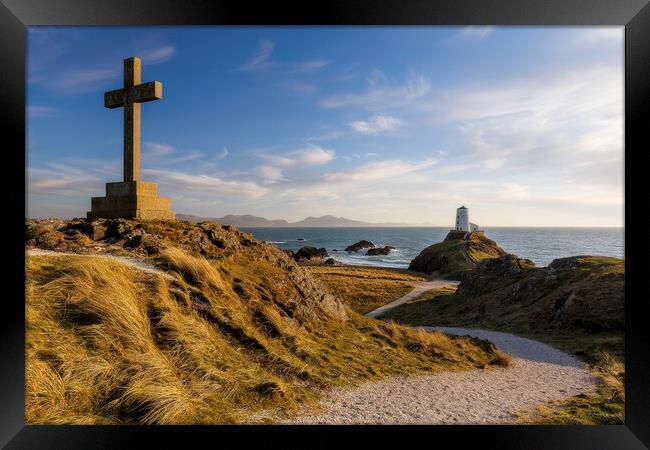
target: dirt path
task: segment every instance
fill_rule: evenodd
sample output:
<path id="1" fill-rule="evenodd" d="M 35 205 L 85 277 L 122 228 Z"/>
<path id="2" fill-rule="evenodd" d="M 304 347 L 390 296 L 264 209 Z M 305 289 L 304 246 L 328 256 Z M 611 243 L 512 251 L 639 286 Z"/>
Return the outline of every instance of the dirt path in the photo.
<path id="1" fill-rule="evenodd" d="M 171 275 L 157 268 L 145 259 L 141 258 L 128 257 L 105 254 L 84 254 L 57 252 L 40 249 L 26 249 L 26 256 L 72 256 L 87 257 L 111 259 L 145 272 L 154 273 L 173 281 L 174 279 Z"/>
<path id="2" fill-rule="evenodd" d="M 515 422 L 514 412 L 530 409 L 541 403 L 579 394 L 594 388 L 595 379 L 583 365 L 571 356 L 542 343 L 510 334 L 475 329 L 422 327 L 431 330 L 437 330 L 452 334 L 467 334 L 491 341 L 504 351 L 513 356 L 515 367 L 455 372 L 446 372 L 422 376 L 394 377 L 382 381 L 368 383 L 356 388 L 338 388 L 325 395 L 319 405 L 319 412 L 304 412 L 291 423 L 313 424 L 506 424 Z"/>
<path id="3" fill-rule="evenodd" d="M 370 312 L 365 314 L 368 317 L 376 317 L 397 306 L 415 298 L 427 291 L 438 288 L 453 286 L 457 286 L 460 282 L 458 281 L 439 279 L 440 280 L 418 282 L 414 284 L 414 289 L 405 295 L 392 302 L 382 306 Z"/>

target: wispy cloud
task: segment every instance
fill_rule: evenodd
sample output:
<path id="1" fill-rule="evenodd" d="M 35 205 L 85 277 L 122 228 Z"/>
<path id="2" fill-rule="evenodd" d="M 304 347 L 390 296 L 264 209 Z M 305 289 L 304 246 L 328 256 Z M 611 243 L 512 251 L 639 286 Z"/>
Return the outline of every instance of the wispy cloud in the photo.
<path id="1" fill-rule="evenodd" d="M 262 178 L 265 183 L 274 183 L 280 181 L 286 181 L 284 173 L 287 169 L 317 166 L 327 164 L 335 158 L 335 150 L 326 149 L 309 143 L 307 147 L 279 154 L 262 154 L 258 155 L 266 162 L 254 169 L 255 174 Z"/>
<path id="2" fill-rule="evenodd" d="M 419 162 L 410 162 L 399 160 L 387 160 L 360 166 L 353 169 L 325 174 L 325 178 L 329 181 L 351 181 L 356 182 L 360 181 L 381 180 L 419 171 L 429 168 L 435 164 L 437 160 L 429 159 Z"/>
<path id="3" fill-rule="evenodd" d="M 159 64 L 168 61 L 172 58 L 175 53 L 175 48 L 172 44 L 146 50 L 140 53 L 143 64 Z"/>
<path id="4" fill-rule="evenodd" d="M 144 157 L 150 162 L 152 161 L 159 165 L 163 165 L 176 164 L 199 159 L 207 156 L 205 152 L 194 150 L 192 151 L 178 152 L 174 146 L 165 143 L 147 142 L 143 142 L 144 152 Z"/>
<path id="5" fill-rule="evenodd" d="M 367 79 L 367 84 L 366 89 L 360 92 L 342 92 L 329 97 L 322 101 L 321 105 L 326 108 L 352 107 L 353 106 L 369 108 L 386 108 L 403 106 L 423 97 L 431 92 L 431 84 L 429 79 L 419 74 L 412 72 L 403 82 L 395 82 L 386 77 L 383 72 L 376 70 Z"/>
<path id="6" fill-rule="evenodd" d="M 145 156 L 153 156 L 151 157 L 169 155 L 175 152 L 174 147 L 168 144 L 152 142 L 144 142 L 143 144 Z"/>
<path id="7" fill-rule="evenodd" d="M 259 70 L 270 66 L 268 60 L 272 54 L 274 50 L 275 46 L 275 42 L 267 39 L 264 39 L 259 42 L 258 48 L 254 54 L 247 63 L 240 67 L 240 70 L 245 71 L 252 71 Z"/>
<path id="8" fill-rule="evenodd" d="M 276 45 L 274 41 L 266 39 L 259 40 L 259 46 L 251 58 L 246 63 L 239 67 L 239 71 L 249 71 L 251 72 L 265 70 L 272 68 L 279 70 L 284 73 L 299 74 L 305 72 L 312 72 L 317 71 L 331 64 L 333 61 L 326 59 L 308 59 L 300 62 L 282 61 L 275 60 L 271 61 L 271 57 L 275 49 Z M 291 87 L 292 82 L 288 82 L 283 84 Z"/>
<path id="9" fill-rule="evenodd" d="M 403 126 L 403 122 L 395 117 L 380 114 L 376 114 L 366 121 L 355 121 L 350 123 L 349 125 L 355 132 L 363 134 L 377 134 L 382 132 L 395 130 Z"/>
<path id="10" fill-rule="evenodd" d="M 96 195 L 102 192 L 102 187 L 103 181 L 100 175 L 95 174 L 93 170 L 89 170 L 63 164 L 53 163 L 44 168 L 29 167 L 27 170 L 27 189 L 30 194 L 53 196 L 78 197 Z"/>
<path id="11" fill-rule="evenodd" d="M 292 151 L 279 155 L 260 155 L 272 165 L 283 168 L 289 168 L 304 165 L 311 166 L 324 164 L 330 161 L 334 158 L 335 153 L 333 150 L 325 149 L 321 147 L 313 145 L 308 145 L 308 147 Z"/>
<path id="12" fill-rule="evenodd" d="M 77 29 L 60 29 L 35 27 L 29 29 L 28 38 L 29 51 L 28 60 L 28 83 L 42 86 L 59 94 L 77 94 L 105 90 L 109 81 L 120 82 L 122 72 L 121 57 L 134 55 L 139 56 L 146 65 L 159 64 L 170 60 L 175 53 L 175 46 L 164 42 L 163 38 L 157 36 L 153 39 L 135 40 L 125 48 L 118 50 L 118 46 L 109 49 L 97 50 L 95 54 L 88 54 L 78 48 L 79 44 L 83 39 L 84 33 Z M 57 61 L 66 61 L 66 64 L 53 64 Z"/>
<path id="13" fill-rule="evenodd" d="M 199 151 L 192 151 L 184 154 L 184 155 L 169 159 L 168 162 L 170 164 L 177 164 L 183 162 L 191 161 L 196 160 L 202 158 L 207 155 L 203 152 Z"/>
<path id="14" fill-rule="evenodd" d="M 312 71 L 321 69 L 331 64 L 333 61 L 322 59 L 317 59 L 313 60 L 309 60 L 295 64 L 292 71 L 301 72 Z"/>
<path id="15" fill-rule="evenodd" d="M 229 151 L 228 148 L 224 147 L 222 151 L 215 157 L 215 159 L 220 160 L 225 158 L 229 155 Z"/>
<path id="16" fill-rule="evenodd" d="M 106 68 L 84 69 L 67 69 L 55 74 L 48 76 L 44 74 L 40 77 L 33 79 L 34 82 L 41 83 L 52 89 L 62 93 L 83 93 L 100 90 L 104 89 L 106 81 L 118 79 L 122 72 L 122 67 L 117 65 L 114 67 Z"/>
<path id="17" fill-rule="evenodd" d="M 506 84 L 479 88 L 461 88 L 440 101 L 446 106 L 440 109 L 441 116 L 458 123 L 460 135 L 469 145 L 485 169 L 492 170 L 508 169 L 519 170 L 533 166 L 538 174 L 547 171 L 559 179 L 568 178 L 570 173 L 580 169 L 582 179 L 587 176 L 605 182 L 602 176 L 603 166 L 619 165 L 622 161 L 623 135 L 622 72 L 620 67 L 597 65 L 553 74 L 542 74 Z"/>
<path id="18" fill-rule="evenodd" d="M 205 194 L 239 197 L 258 198 L 263 196 L 269 192 L 269 189 L 250 181 L 227 180 L 214 176 L 202 174 L 192 174 L 181 171 L 174 170 L 154 169 L 144 169 L 143 173 L 156 179 L 161 185 L 165 185 L 177 192 L 191 193 L 195 196 L 199 192 Z"/>

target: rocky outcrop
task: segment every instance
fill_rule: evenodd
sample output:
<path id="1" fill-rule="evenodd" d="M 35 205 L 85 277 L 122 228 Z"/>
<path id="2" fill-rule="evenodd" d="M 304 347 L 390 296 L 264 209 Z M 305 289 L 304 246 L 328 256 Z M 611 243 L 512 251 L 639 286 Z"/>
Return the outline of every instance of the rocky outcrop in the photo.
<path id="1" fill-rule="evenodd" d="M 25 229 L 26 246 L 62 252 L 85 253 L 101 253 L 128 256 L 156 256 L 168 245 L 178 246 L 192 254 L 212 258 L 221 257 L 241 250 L 253 244 L 253 235 L 239 231 L 235 227 L 214 222 L 202 222 L 194 224 L 180 221 L 142 221 L 122 219 L 73 219 L 68 221 L 58 220 L 27 220 Z"/>
<path id="2" fill-rule="evenodd" d="M 138 257 L 151 257 L 155 261 L 162 260 L 168 247 L 178 247 L 195 256 L 200 256 L 217 261 L 223 261 L 222 266 L 227 272 L 230 267 L 265 264 L 275 273 L 274 282 L 277 297 L 286 311 L 308 318 L 318 318 L 322 315 L 341 320 L 347 320 L 347 314 L 342 303 L 287 254 L 271 244 L 255 240 L 250 234 L 241 232 L 233 226 L 210 222 L 193 223 L 178 221 L 143 221 L 120 219 L 74 219 L 69 221 L 57 220 L 27 220 L 26 225 L 26 248 L 38 248 L 60 252 L 86 254 L 107 254 Z M 304 255 L 306 251 L 311 256 L 327 257 L 326 249 L 301 250 L 295 254 Z M 254 295 L 244 289 L 234 289 L 246 299 Z"/>
<path id="3" fill-rule="evenodd" d="M 366 253 L 366 255 L 371 256 L 383 255 L 387 255 L 391 252 L 390 251 L 394 249 L 394 247 L 390 246 L 386 246 L 382 247 L 378 247 L 370 248 Z"/>
<path id="4" fill-rule="evenodd" d="M 371 242 L 366 240 L 361 240 L 345 248 L 345 251 L 352 252 L 357 252 L 360 250 L 367 248 L 372 248 L 376 246 Z"/>
<path id="5" fill-rule="evenodd" d="M 620 332 L 624 330 L 625 276 L 624 260 L 612 257 L 580 256 L 556 259 L 547 267 L 535 267 L 531 261 L 510 254 L 481 261 L 474 270 L 465 273 L 456 293 L 437 297 L 424 305 L 398 307 L 393 313 L 397 317 L 401 314 L 410 317 L 410 323 L 416 325 L 443 325 L 498 329 L 525 332 L 540 330 L 570 330 L 589 333 Z M 410 313 L 409 308 L 417 312 Z"/>
<path id="6" fill-rule="evenodd" d="M 465 273 L 475 268 L 481 260 L 502 256 L 507 253 L 494 242 L 482 233 L 462 233 L 450 232 L 443 242 L 432 245 L 424 249 L 409 265 L 410 270 L 441 276 L 452 279 L 461 279 Z"/>
<path id="7" fill-rule="evenodd" d="M 327 250 L 324 248 L 317 248 L 310 246 L 305 246 L 300 249 L 292 255 L 295 261 L 302 261 L 321 260 L 329 256 Z"/>

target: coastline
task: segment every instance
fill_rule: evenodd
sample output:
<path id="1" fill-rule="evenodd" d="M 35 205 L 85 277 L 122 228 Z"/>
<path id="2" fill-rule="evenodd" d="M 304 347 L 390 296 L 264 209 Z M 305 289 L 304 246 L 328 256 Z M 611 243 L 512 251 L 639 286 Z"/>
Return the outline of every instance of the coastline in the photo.
<path id="1" fill-rule="evenodd" d="M 329 257 L 343 264 L 391 268 L 407 268 L 412 260 L 424 249 L 431 245 L 442 242 L 449 231 L 449 227 L 432 228 L 412 227 L 382 228 L 350 228 L 346 227 L 326 228 L 263 228 L 245 228 L 241 230 L 252 234 L 254 238 L 270 243 L 283 250 L 298 251 L 301 247 L 309 246 L 326 249 Z M 606 256 L 625 259 L 623 228 L 543 228 L 503 227 L 503 228 L 485 228 L 485 236 L 496 242 L 505 252 L 532 260 L 538 268 L 548 266 L 554 259 L 583 255 Z M 371 241 L 376 247 L 391 246 L 395 248 L 387 255 L 365 256 L 365 251 L 354 253 L 348 253 L 342 250 L 351 244 L 362 240 Z"/>

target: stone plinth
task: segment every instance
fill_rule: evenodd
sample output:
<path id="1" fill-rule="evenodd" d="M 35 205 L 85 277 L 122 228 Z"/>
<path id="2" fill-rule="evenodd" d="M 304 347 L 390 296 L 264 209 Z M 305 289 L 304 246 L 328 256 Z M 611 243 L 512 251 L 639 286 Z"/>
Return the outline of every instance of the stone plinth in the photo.
<path id="1" fill-rule="evenodd" d="M 175 220 L 175 214 L 171 209 L 171 200 L 166 197 L 158 197 L 157 190 L 157 183 L 153 182 L 133 181 L 115 182 L 106 184 L 106 197 L 91 197 L 91 210 L 87 214 L 87 218 L 91 219 L 104 218 L 124 218 L 144 220 L 162 219 L 169 220 Z"/>

